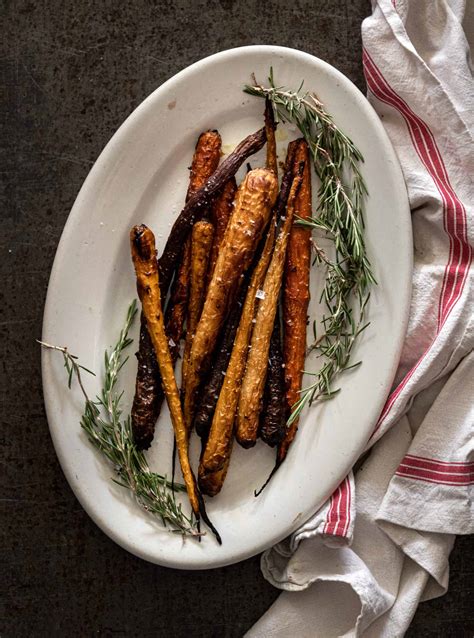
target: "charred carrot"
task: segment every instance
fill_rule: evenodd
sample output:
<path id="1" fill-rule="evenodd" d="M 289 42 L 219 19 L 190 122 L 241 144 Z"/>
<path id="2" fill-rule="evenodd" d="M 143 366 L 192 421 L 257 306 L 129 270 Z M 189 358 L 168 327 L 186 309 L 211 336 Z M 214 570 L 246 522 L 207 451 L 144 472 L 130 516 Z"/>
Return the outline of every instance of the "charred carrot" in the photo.
<path id="1" fill-rule="evenodd" d="M 190 465 L 188 453 L 188 433 L 186 429 L 182 412 L 179 394 L 173 369 L 173 365 L 169 349 L 168 337 L 166 336 L 161 300 L 154 234 L 144 225 L 133 227 L 130 234 L 131 251 L 137 279 L 137 291 L 142 304 L 142 309 L 160 370 L 163 388 L 169 408 L 175 436 L 181 468 L 189 500 L 194 513 L 199 520 L 200 514 L 208 522 L 203 500 Z M 210 524 L 218 539 L 221 540 Z"/>
<path id="2" fill-rule="evenodd" d="M 263 283 L 273 250 L 275 231 L 275 226 L 271 223 L 262 253 L 252 274 L 245 300 L 234 344 L 221 391 L 218 399 L 205 449 L 201 458 L 198 476 L 204 492 L 213 495 L 219 491 L 226 473 L 214 476 L 218 473 L 228 464 L 232 445 L 235 416 L 239 398 L 242 379 L 248 354 L 248 349 L 253 327 L 253 323 L 257 301 L 256 295 Z"/>
<path id="3" fill-rule="evenodd" d="M 142 319 L 140 329 L 139 349 L 137 355 L 138 363 L 135 394 L 131 412 L 132 429 L 136 443 L 141 450 L 149 447 L 154 435 L 155 424 L 159 414 L 164 396 L 161 386 L 159 371 L 150 338 L 147 334 L 146 322 Z M 166 315 L 166 330 L 169 338 L 173 363 L 176 362 L 179 352 L 179 343 L 183 337 L 189 285 L 190 242 L 186 241 L 172 289 Z M 215 170 L 219 162 L 221 146 L 221 139 L 218 131 L 205 131 L 198 138 L 191 167 L 189 185 L 186 200 L 202 186 Z"/>
<path id="4" fill-rule="evenodd" d="M 260 420 L 259 429 L 259 436 L 264 442 L 273 447 L 279 444 L 285 435 L 287 410 L 286 412 L 283 358 L 281 344 L 280 323 L 279 318 L 277 313 L 270 342 L 269 350 L 267 376 L 263 400 L 263 407 Z"/>
<path id="5" fill-rule="evenodd" d="M 276 445 L 284 435 L 285 421 L 285 413 L 283 397 L 284 393 L 283 362 L 281 348 L 279 315 L 277 311 L 270 343 L 268 365 L 263 398 L 263 408 L 260 420 L 259 435 L 263 441 L 272 446 Z M 273 109 L 270 100 L 266 99 L 265 106 L 265 125 L 267 137 L 267 151 L 266 166 L 277 174 L 278 168 L 275 133 L 276 128 Z M 288 155 L 290 160 L 290 166 L 286 166 L 286 174 L 292 174 L 293 153 L 290 146 Z"/>
<path id="6" fill-rule="evenodd" d="M 248 173 L 239 188 L 237 194 L 235 208 L 227 228 L 207 294 L 200 320 L 196 329 L 189 361 L 184 402 L 184 412 L 191 420 L 194 416 L 196 394 L 204 372 L 206 372 L 221 329 L 243 274 L 250 265 L 256 248 L 269 219 L 271 210 L 277 195 L 277 180 L 274 174 L 266 169 L 255 169 Z"/>
<path id="7" fill-rule="evenodd" d="M 221 150 L 221 138 L 217 130 L 209 130 L 204 132 L 200 135 L 196 144 L 191 167 L 190 172 L 189 184 L 186 199 L 187 203 L 192 195 L 202 188 L 206 182 L 215 171 L 219 163 Z"/>
<path id="8" fill-rule="evenodd" d="M 194 425 L 197 433 L 206 443 L 221 389 L 224 383 L 239 324 L 246 292 L 246 287 L 244 284 L 238 298 L 235 301 L 226 323 L 223 335 L 218 346 L 209 379 L 203 390 L 194 421 Z"/>
<path id="9" fill-rule="evenodd" d="M 171 279 L 182 251 L 185 240 L 189 234 L 194 223 L 201 218 L 210 202 L 236 172 L 247 158 L 262 148 L 266 140 L 265 128 L 250 135 L 239 144 L 230 155 L 226 157 L 200 189 L 191 195 L 182 211 L 173 225 L 162 255 L 159 261 L 161 293 L 163 297 L 167 293 Z"/>
<path id="10" fill-rule="evenodd" d="M 142 312 L 140 327 L 139 346 L 136 355 L 138 363 L 134 398 L 131 411 L 131 419 L 134 441 L 139 449 L 148 449 L 153 439 L 155 426 L 160 410 L 164 396 L 162 391 L 158 365 L 146 324 L 146 321 Z"/>
<path id="11" fill-rule="evenodd" d="M 226 455 L 222 467 L 214 472 L 205 470 L 203 465 L 199 465 L 198 478 L 199 485 L 202 493 L 212 497 L 219 493 L 222 488 L 224 482 L 228 471 L 233 443 L 233 436 L 228 440 Z"/>

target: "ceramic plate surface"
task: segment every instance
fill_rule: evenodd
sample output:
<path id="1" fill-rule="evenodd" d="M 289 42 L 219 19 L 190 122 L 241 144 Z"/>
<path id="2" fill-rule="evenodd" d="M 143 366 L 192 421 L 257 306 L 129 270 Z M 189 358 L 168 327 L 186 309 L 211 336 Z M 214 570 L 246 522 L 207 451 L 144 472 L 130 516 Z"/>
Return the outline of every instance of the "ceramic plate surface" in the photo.
<path id="1" fill-rule="evenodd" d="M 104 349 L 114 344 L 130 301 L 136 296 L 135 281 L 129 252 L 129 228 L 142 221 L 154 230 L 160 252 L 184 201 L 191 159 L 198 133 L 208 128 L 217 128 L 222 135 L 224 152 L 228 154 L 241 139 L 262 126 L 263 101 L 241 92 L 252 71 L 264 83 L 271 65 L 277 84 L 296 88 L 304 78 L 306 88 L 316 92 L 341 128 L 351 137 L 366 158 L 362 170 L 370 193 L 366 207 L 366 233 L 368 250 L 378 283 L 372 294 L 368 310 L 369 328 L 363 333 L 353 358 L 363 360 L 363 365 L 339 378 L 342 391 L 335 399 L 304 413 L 298 434 L 286 461 L 260 498 L 254 498 L 253 491 L 262 484 L 272 466 L 275 452 L 260 442 L 250 451 L 235 445 L 227 481 L 220 495 L 207 501 L 208 513 L 224 540 L 220 547 L 209 533 L 199 544 L 169 533 L 138 507 L 128 493 L 110 481 L 114 470 L 92 449 L 78 423 L 83 405 L 79 390 L 68 391 L 61 356 L 43 350 L 43 385 L 50 430 L 61 465 L 76 496 L 94 521 L 118 544 L 144 559 L 170 567 L 193 569 L 217 567 L 244 559 L 278 542 L 304 522 L 337 486 L 363 449 L 375 425 L 393 380 L 405 332 L 409 305 L 412 264 L 411 226 L 405 186 L 396 156 L 380 122 L 367 100 L 346 77 L 322 60 L 295 50 L 270 46 L 256 46 L 230 50 L 205 59 L 180 72 L 150 95 L 120 127 L 100 156 L 83 185 L 66 224 L 51 273 L 44 318 L 43 340 L 68 347 L 88 367 L 102 373 Z M 168 410 L 164 409 L 157 425 L 154 443 L 147 456 L 153 469 L 169 474 L 171 465 L 172 436 Z M 135 357 L 131 357 L 122 377 L 126 403 L 130 407 L 136 369 Z M 319 316 L 318 294 L 324 274 L 315 270 L 312 274 L 311 316 Z M 280 159 L 284 159 L 287 143 L 296 136 L 296 131 L 280 126 L 277 139 Z M 199 445 L 194 435 L 191 447 L 192 463 L 196 469 Z M 89 377 L 86 382 L 91 395 L 99 390 L 99 380 Z M 249 158 L 253 166 L 263 165 L 264 153 Z M 138 321 L 131 336 L 138 336 Z"/>

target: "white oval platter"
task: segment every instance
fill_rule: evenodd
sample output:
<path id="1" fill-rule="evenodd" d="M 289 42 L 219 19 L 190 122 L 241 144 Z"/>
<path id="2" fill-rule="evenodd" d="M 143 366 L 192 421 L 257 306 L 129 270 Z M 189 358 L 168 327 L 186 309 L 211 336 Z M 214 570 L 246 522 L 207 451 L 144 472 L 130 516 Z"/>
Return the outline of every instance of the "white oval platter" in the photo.
<path id="1" fill-rule="evenodd" d="M 154 230 L 160 251 L 184 201 L 190 161 L 198 134 L 208 128 L 217 128 L 222 135 L 224 152 L 229 152 L 241 139 L 262 126 L 263 101 L 241 92 L 253 72 L 264 83 L 272 65 L 277 84 L 297 88 L 303 78 L 307 89 L 314 90 L 342 129 L 351 137 L 366 158 L 362 171 L 370 193 L 366 206 L 366 242 L 378 283 L 372 294 L 368 309 L 369 328 L 362 334 L 353 358 L 363 360 L 362 366 L 340 377 L 341 392 L 333 400 L 305 412 L 288 458 L 260 497 L 254 498 L 253 491 L 262 484 L 273 464 L 274 451 L 259 442 L 251 451 L 234 446 L 229 474 L 221 494 L 207 501 L 208 513 L 224 539 L 220 547 L 209 532 L 200 543 L 167 532 L 122 489 L 112 482 L 113 470 L 91 446 L 78 424 L 83 405 L 78 389 L 68 391 L 61 357 L 55 352 L 43 351 L 42 367 L 45 402 L 51 434 L 64 474 L 83 507 L 108 536 L 133 554 L 165 566 L 187 569 L 204 569 L 233 563 L 251 556 L 276 543 L 302 524 L 338 485 L 367 443 L 391 386 L 399 358 L 407 322 L 411 288 L 412 254 L 411 226 L 406 191 L 397 158 L 380 121 L 366 99 L 349 80 L 329 64 L 300 51 L 274 46 L 250 46 L 222 52 L 195 63 L 163 84 L 134 111 L 108 143 L 84 183 L 65 226 L 52 269 L 44 315 L 43 340 L 68 347 L 88 367 L 101 374 L 104 348 L 114 345 L 129 302 L 137 295 L 129 251 L 129 228 L 134 224 L 144 222 Z M 154 443 L 147 456 L 153 469 L 170 474 L 172 435 L 168 411 L 164 409 L 157 425 Z M 132 356 L 122 377 L 127 408 L 132 397 L 136 364 Z M 319 312 L 317 292 L 323 273 L 313 272 L 311 315 Z M 277 135 L 282 160 L 288 139 L 296 137 L 295 131 L 282 128 Z M 100 380 L 89 377 L 85 380 L 91 395 L 99 390 Z M 193 436 L 191 450 L 193 465 L 197 467 L 198 444 Z M 249 159 L 254 167 L 263 164 L 262 153 Z M 138 321 L 131 336 L 138 337 Z"/>

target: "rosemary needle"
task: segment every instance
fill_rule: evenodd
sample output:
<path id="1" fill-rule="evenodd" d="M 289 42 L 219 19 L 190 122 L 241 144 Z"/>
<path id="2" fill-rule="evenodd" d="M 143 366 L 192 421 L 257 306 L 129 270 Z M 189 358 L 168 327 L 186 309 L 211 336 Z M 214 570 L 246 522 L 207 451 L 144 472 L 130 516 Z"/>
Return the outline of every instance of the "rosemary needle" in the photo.
<path id="1" fill-rule="evenodd" d="M 45 348 L 62 352 L 70 389 L 73 378 L 75 377 L 85 398 L 84 412 L 81 418 L 81 425 L 87 434 L 91 444 L 103 454 L 114 467 L 117 476 L 113 481 L 123 487 L 131 490 L 139 504 L 150 513 L 160 518 L 165 526 L 169 526 L 172 531 L 188 536 L 201 536 L 192 514 L 189 518 L 182 510 L 181 504 L 176 502 L 175 491 L 185 491 L 184 485 L 169 482 L 166 477 L 151 471 L 143 452 L 137 449 L 133 439 L 130 416 L 122 419 L 121 399 L 123 393 L 117 394 L 116 389 L 119 373 L 129 358 L 122 355 L 132 341 L 128 334 L 137 312 L 137 307 L 135 299 L 129 306 L 124 326 L 115 345 L 110 351 L 106 351 L 104 361 L 105 367 L 102 391 L 94 401 L 89 398 L 83 383 L 81 371 L 95 374 L 78 363 L 77 357 L 69 353 L 67 348 L 39 342 Z"/>
<path id="2" fill-rule="evenodd" d="M 276 121 L 291 122 L 297 126 L 309 146 L 315 170 L 320 182 L 318 194 L 318 217 L 306 220 L 298 220 L 299 224 L 321 231 L 333 240 L 336 254 L 334 261 L 330 261 L 323 252 L 313 243 L 315 250 L 315 261 L 326 266 L 326 276 L 322 297 L 327 309 L 321 320 L 324 333 L 318 338 L 316 331 L 316 321 L 313 326 L 315 339 L 308 350 L 317 351 L 322 360 L 322 365 L 317 372 L 305 372 L 313 377 L 313 382 L 301 391 L 301 398 L 293 406 L 288 425 L 297 420 L 304 407 L 317 401 L 332 398 L 339 390 L 332 387 L 340 372 L 357 366 L 360 362 L 352 363 L 351 357 L 356 340 L 368 324 L 364 324 L 364 312 L 370 296 L 370 286 L 375 280 L 365 247 L 364 234 L 363 201 L 368 192 L 358 165 L 363 161 L 362 155 L 351 140 L 337 126 L 330 115 L 314 93 L 302 92 L 303 82 L 296 92 L 276 85 L 270 68 L 268 88 L 258 84 L 254 77 L 254 85 L 244 87 L 244 91 L 252 95 L 269 99 L 273 106 Z"/>

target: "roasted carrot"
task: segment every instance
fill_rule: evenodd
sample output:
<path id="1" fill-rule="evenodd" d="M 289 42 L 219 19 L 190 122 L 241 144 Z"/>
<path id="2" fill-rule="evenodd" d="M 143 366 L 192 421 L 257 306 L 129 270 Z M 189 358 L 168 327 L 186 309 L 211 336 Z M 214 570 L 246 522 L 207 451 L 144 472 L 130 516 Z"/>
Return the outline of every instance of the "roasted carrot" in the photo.
<path id="1" fill-rule="evenodd" d="M 145 320 L 142 312 L 141 319 L 139 345 L 137 355 L 138 363 L 135 393 L 131 413 L 131 420 L 134 439 L 139 449 L 149 449 L 154 436 L 155 425 L 160 412 L 164 397 L 158 365 Z M 183 335 L 189 291 L 190 242 L 186 244 L 178 270 L 172 286 L 170 298 L 166 312 L 165 322 L 172 360 L 174 366 L 179 355 L 179 344 Z"/>
<path id="2" fill-rule="evenodd" d="M 284 369 L 288 415 L 300 396 L 306 349 L 307 312 L 310 296 L 309 288 L 311 247 L 311 230 L 293 223 L 289 238 L 285 268 L 283 294 L 284 356 Z M 300 188 L 295 201 L 295 215 L 304 219 L 311 217 L 312 206 L 311 197 L 311 179 L 309 149 L 305 140 L 300 139 L 298 145 L 295 156 L 295 166 L 304 161 L 304 166 Z M 282 462 L 296 433 L 299 420 L 295 420 L 286 431 L 285 436 L 278 449 L 278 460 Z"/>
<path id="3" fill-rule="evenodd" d="M 263 400 L 263 407 L 260 419 L 259 430 L 259 436 L 264 442 L 273 447 L 280 443 L 285 434 L 287 414 L 285 400 L 285 390 L 283 360 L 281 344 L 280 324 L 278 313 L 275 320 L 269 348 L 268 367 Z"/>
<path id="4" fill-rule="evenodd" d="M 190 280 L 191 244 L 189 241 L 184 249 L 178 270 L 172 286 L 170 298 L 165 316 L 166 330 L 169 341 L 173 363 L 174 365 L 179 355 L 179 344 L 183 336 L 189 295 Z"/>
<path id="5" fill-rule="evenodd" d="M 285 398 L 285 389 L 283 376 L 281 344 L 277 327 L 278 319 L 276 319 L 270 343 L 270 349 L 263 401 L 264 405 L 259 426 L 259 433 L 263 441 L 273 446 L 280 442 L 285 432 L 286 409 Z M 286 207 L 290 190 L 294 177 L 295 154 L 299 143 L 297 139 L 288 144 L 287 153 L 280 191 L 274 211 L 275 216 L 278 221 L 283 217 Z M 272 162 L 271 158 L 267 158 L 267 162 Z"/>
<path id="6" fill-rule="evenodd" d="M 271 210 L 277 195 L 277 180 L 274 174 L 266 169 L 255 169 L 246 175 L 237 193 L 235 208 L 227 228 L 207 294 L 200 320 L 196 329 L 191 351 L 187 376 L 184 403 L 184 410 L 191 420 L 194 416 L 196 394 L 202 379 L 202 375 L 206 372 L 221 329 L 241 279 L 241 274 L 246 271 L 252 260 L 256 248 L 269 219 Z"/>
<path id="7" fill-rule="evenodd" d="M 210 476 L 221 470 L 229 460 L 233 437 L 234 421 L 239 398 L 242 378 L 245 368 L 257 302 L 256 293 L 262 286 L 271 257 L 273 249 L 276 226 L 272 223 L 269 229 L 261 256 L 252 274 L 229 363 L 214 414 L 206 447 L 201 459 L 198 474 L 200 483 L 206 493 L 211 494 L 209 485 L 222 485 L 225 474 L 214 478 Z"/>
<path id="8" fill-rule="evenodd" d="M 173 284 L 171 295 L 166 314 L 166 331 L 172 343 L 172 353 L 175 362 L 179 352 L 179 344 L 184 332 L 184 322 L 186 318 L 188 299 L 190 294 L 191 260 L 191 239 L 189 236 L 185 243 L 178 271 Z M 186 198 L 186 202 L 198 190 L 202 187 L 208 178 L 213 174 L 219 163 L 221 148 L 221 138 L 218 132 L 214 130 L 208 130 L 200 134 L 196 145 L 190 170 L 189 183 Z"/>
<path id="9" fill-rule="evenodd" d="M 204 132 L 200 135 L 196 144 L 191 167 L 190 172 L 189 184 L 186 199 L 187 202 L 193 194 L 203 187 L 206 182 L 214 172 L 219 164 L 221 149 L 221 137 L 217 130 L 209 130 Z"/>
<path id="10" fill-rule="evenodd" d="M 204 389 L 195 418 L 196 431 L 206 443 L 213 417 L 232 351 L 242 312 L 242 306 L 245 299 L 246 289 L 242 289 L 241 294 L 242 299 L 234 304 L 234 308 L 227 322 L 224 335 L 219 346 L 219 351 L 215 361 L 214 361 L 210 378 Z M 266 167 L 278 175 L 275 134 L 275 123 L 271 104 L 267 101 L 265 111 L 265 127 L 267 139 L 267 156 Z M 227 471 L 220 470 L 215 473 L 202 474 L 203 481 L 207 486 L 204 491 L 206 494 L 215 493 L 218 485 L 221 487 Z M 216 210 L 219 214 L 214 219 L 217 228 L 220 219 L 224 218 L 232 212 L 234 195 L 231 196 L 233 189 L 229 189 L 229 193 L 226 206 L 221 206 L 222 196 L 217 202 Z M 274 222 L 270 232 L 270 236 L 266 254 L 269 256 L 270 244 L 272 245 L 274 236 Z M 254 305 L 256 289 L 253 291 L 252 301 Z M 256 259 L 255 267 L 260 259 Z M 215 240 L 213 248 L 217 245 Z M 251 168 L 248 164 L 250 173 Z"/>
<path id="11" fill-rule="evenodd" d="M 223 385 L 227 370 L 241 316 L 247 288 L 244 283 L 238 297 L 234 302 L 233 307 L 226 322 L 224 331 L 219 343 L 214 361 L 213 361 L 209 378 L 202 392 L 194 421 L 194 425 L 197 433 L 205 443 L 207 439 L 221 389 Z"/>
<path id="12" fill-rule="evenodd" d="M 222 488 L 224 482 L 228 471 L 233 443 L 233 437 L 231 437 L 228 442 L 227 452 L 221 469 L 214 472 L 205 471 L 203 465 L 199 465 L 198 478 L 199 485 L 202 493 L 212 497 L 219 493 Z"/>
<path id="13" fill-rule="evenodd" d="M 214 233 L 214 227 L 212 223 L 205 220 L 201 220 L 194 225 L 192 233 L 191 250 L 191 293 L 189 301 L 188 314 L 188 327 L 193 334 L 200 317 L 205 296 L 206 286 L 206 276 Z"/>
<path id="14" fill-rule="evenodd" d="M 201 188 L 190 196 L 178 218 L 173 225 L 162 255 L 159 261 L 161 294 L 163 298 L 167 294 L 170 282 L 182 251 L 185 240 L 189 234 L 193 225 L 204 213 L 208 205 L 249 156 L 255 153 L 263 147 L 266 139 L 265 129 L 263 128 L 250 135 L 239 144 L 229 156 L 227 156 Z"/>
<path id="15" fill-rule="evenodd" d="M 131 419 L 134 441 L 139 449 L 148 449 L 153 439 L 155 426 L 164 396 L 162 391 L 159 370 L 152 344 L 146 325 L 146 321 L 142 312 L 141 319 L 139 345 L 136 355 L 138 363 L 134 398 L 131 411 Z"/>
<path id="16" fill-rule="evenodd" d="M 278 176 L 278 167 L 275 132 L 276 126 L 272 104 L 270 100 L 266 98 L 265 105 L 265 113 L 264 113 L 266 137 L 267 137 L 266 156 L 266 167 L 274 172 L 275 175 Z"/>
<path id="17" fill-rule="evenodd" d="M 203 501 L 190 465 L 188 453 L 188 435 L 185 425 L 169 347 L 168 339 L 165 329 L 161 300 L 154 234 L 144 225 L 132 227 L 130 235 L 131 252 L 137 279 L 137 291 L 142 304 L 142 310 L 146 320 L 148 329 L 154 348 L 161 375 L 163 388 L 169 408 L 175 435 L 180 463 L 190 503 L 195 515 L 199 520 L 200 514 L 208 522 Z"/>
<path id="18" fill-rule="evenodd" d="M 133 227 L 130 237 L 132 257 L 135 268 L 137 280 L 137 289 L 150 336 L 153 344 L 162 379 L 163 387 L 169 406 L 178 447 L 180 462 L 190 502 L 194 512 L 199 516 L 199 505 L 194 478 L 191 469 L 187 452 L 187 435 L 182 415 L 178 391 L 174 375 L 168 340 L 165 331 L 161 302 L 154 236 L 150 229 L 142 225 Z"/>
<path id="19" fill-rule="evenodd" d="M 201 220 L 194 225 L 191 236 L 190 292 L 188 305 L 186 335 L 185 347 L 183 359 L 181 393 L 185 393 L 187 369 L 189 362 L 189 356 L 196 327 L 199 320 L 205 298 L 206 286 L 206 277 L 210 252 L 212 246 L 214 231 L 214 226 L 209 221 Z M 185 416 L 185 420 L 188 425 L 189 419 Z"/>
<path id="20" fill-rule="evenodd" d="M 262 252 L 253 270 L 232 352 L 214 414 L 208 440 L 199 466 L 199 481 L 205 494 L 213 495 L 220 491 L 225 478 L 229 461 L 233 438 L 234 421 L 240 393 L 241 384 L 248 353 L 248 348 L 252 333 L 254 317 L 258 300 L 256 296 L 258 290 L 262 287 L 273 250 L 276 227 L 275 222 L 285 210 L 293 177 L 294 144 L 289 143 L 284 173 L 280 191 Z M 280 400 L 284 405 L 284 393 L 282 390 Z"/>
<path id="21" fill-rule="evenodd" d="M 285 219 L 279 232 L 270 264 L 267 271 L 257 310 L 250 348 L 240 394 L 238 407 L 236 437 L 239 443 L 244 447 L 250 447 L 255 445 L 257 434 L 268 363 L 269 345 L 275 319 L 284 266 L 289 234 L 293 218 L 295 197 L 301 182 L 300 174 L 294 178 L 288 200 Z"/>
<path id="22" fill-rule="evenodd" d="M 155 425 L 159 415 L 164 398 L 159 369 L 145 320 L 142 312 L 140 329 L 139 346 L 137 354 L 138 363 L 135 393 L 131 413 L 131 420 L 134 439 L 139 449 L 149 449 L 154 436 Z M 179 344 L 184 332 L 184 325 L 189 292 L 190 243 L 185 247 L 175 279 L 173 283 L 165 320 L 172 361 L 174 366 L 179 355 Z"/>
<path id="23" fill-rule="evenodd" d="M 215 231 L 211 255 L 209 260 L 208 275 L 208 284 L 212 277 L 219 250 L 224 236 L 227 225 L 233 210 L 235 196 L 237 188 L 235 177 L 232 177 L 226 184 L 222 191 L 213 204 L 211 208 L 211 220 L 214 225 Z"/>
<path id="24" fill-rule="evenodd" d="M 135 394 L 131 412 L 132 428 L 137 445 L 141 450 L 149 447 L 153 438 L 155 425 L 164 397 L 158 368 L 151 341 L 147 333 L 146 323 L 142 317 L 140 329 L 139 348 L 137 354 L 138 363 Z M 170 342 L 173 365 L 176 361 L 179 353 L 179 343 L 183 337 L 189 286 L 190 243 L 187 239 L 185 244 L 173 285 L 166 315 L 166 331 Z M 198 138 L 191 167 L 189 184 L 186 199 L 202 186 L 211 175 L 219 163 L 221 146 L 221 139 L 218 131 L 205 131 Z"/>
<path id="25" fill-rule="evenodd" d="M 263 408 L 260 419 L 259 434 L 263 441 L 272 446 L 276 445 L 284 435 L 285 419 L 285 413 L 283 397 L 284 393 L 283 362 L 281 348 L 279 315 L 277 310 L 270 342 L 268 366 L 263 397 Z M 275 133 L 276 128 L 273 109 L 270 99 L 266 99 L 265 110 L 265 125 L 267 137 L 267 151 L 266 166 L 277 174 L 278 168 Z M 292 175 L 292 168 L 287 167 L 286 173 Z M 292 151 L 290 146 L 288 154 L 292 161 Z"/>

